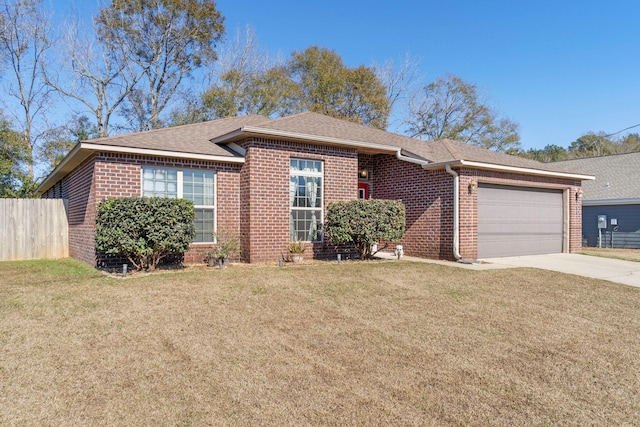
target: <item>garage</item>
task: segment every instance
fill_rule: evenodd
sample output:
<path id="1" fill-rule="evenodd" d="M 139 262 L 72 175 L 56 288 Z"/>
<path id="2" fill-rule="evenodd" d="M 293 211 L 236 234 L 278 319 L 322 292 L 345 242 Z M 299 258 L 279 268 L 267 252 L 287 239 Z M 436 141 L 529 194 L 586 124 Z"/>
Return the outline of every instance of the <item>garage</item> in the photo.
<path id="1" fill-rule="evenodd" d="M 563 252 L 563 221 L 563 190 L 553 190 L 493 185 L 480 185 L 478 189 L 478 258 L 529 255 Z"/>

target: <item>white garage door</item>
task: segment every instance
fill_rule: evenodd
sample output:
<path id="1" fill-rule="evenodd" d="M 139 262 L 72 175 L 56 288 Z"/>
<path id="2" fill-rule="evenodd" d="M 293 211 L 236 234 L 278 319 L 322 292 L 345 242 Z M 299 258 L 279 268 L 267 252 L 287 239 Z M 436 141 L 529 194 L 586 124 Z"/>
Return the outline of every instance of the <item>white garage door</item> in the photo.
<path id="1" fill-rule="evenodd" d="M 561 253 L 563 249 L 563 192 L 559 190 L 544 190 L 514 187 L 486 185 L 480 185 L 478 189 L 478 258 L 484 258 L 555 253 Z"/>

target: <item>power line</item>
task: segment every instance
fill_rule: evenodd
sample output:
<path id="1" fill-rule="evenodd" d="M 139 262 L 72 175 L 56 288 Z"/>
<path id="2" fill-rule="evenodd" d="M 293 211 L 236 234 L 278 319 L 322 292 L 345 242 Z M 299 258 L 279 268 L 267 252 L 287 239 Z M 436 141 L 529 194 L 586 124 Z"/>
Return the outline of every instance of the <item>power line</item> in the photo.
<path id="1" fill-rule="evenodd" d="M 636 127 L 640 126 L 640 124 L 636 124 L 636 125 L 631 126 L 621 130 L 604 136 L 605 138 L 608 137 L 618 134 L 627 130 L 632 129 Z"/>

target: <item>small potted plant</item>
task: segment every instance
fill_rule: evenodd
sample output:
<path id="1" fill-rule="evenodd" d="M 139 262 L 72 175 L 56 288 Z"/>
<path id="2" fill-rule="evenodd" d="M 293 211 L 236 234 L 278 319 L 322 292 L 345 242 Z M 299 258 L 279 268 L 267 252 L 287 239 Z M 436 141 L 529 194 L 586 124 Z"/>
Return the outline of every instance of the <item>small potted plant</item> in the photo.
<path id="1" fill-rule="evenodd" d="M 303 255 L 306 249 L 304 242 L 298 240 L 290 242 L 289 247 L 289 251 L 291 260 L 295 263 L 302 262 L 304 258 Z"/>
<path id="2" fill-rule="evenodd" d="M 216 241 L 214 249 L 212 252 L 207 253 L 206 263 L 210 266 L 215 266 L 217 265 L 221 268 L 226 267 L 231 255 L 240 251 L 240 244 L 239 237 L 225 229 L 221 229 L 218 233 L 214 232 L 213 236 Z"/>

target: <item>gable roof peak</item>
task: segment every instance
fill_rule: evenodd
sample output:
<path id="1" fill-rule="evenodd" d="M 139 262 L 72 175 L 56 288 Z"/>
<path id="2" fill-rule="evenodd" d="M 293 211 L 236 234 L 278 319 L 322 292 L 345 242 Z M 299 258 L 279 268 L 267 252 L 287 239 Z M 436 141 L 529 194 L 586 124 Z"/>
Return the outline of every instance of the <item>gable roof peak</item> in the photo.
<path id="1" fill-rule="evenodd" d="M 438 141 L 440 142 L 440 143 L 444 145 L 444 146 L 454 159 L 458 160 L 462 160 L 463 156 L 461 152 L 456 145 L 456 142 L 449 139 L 443 139 Z"/>

